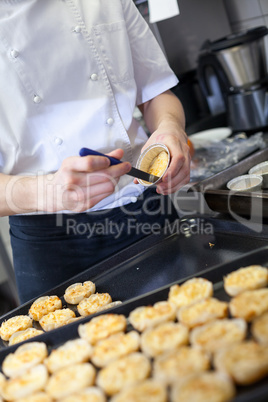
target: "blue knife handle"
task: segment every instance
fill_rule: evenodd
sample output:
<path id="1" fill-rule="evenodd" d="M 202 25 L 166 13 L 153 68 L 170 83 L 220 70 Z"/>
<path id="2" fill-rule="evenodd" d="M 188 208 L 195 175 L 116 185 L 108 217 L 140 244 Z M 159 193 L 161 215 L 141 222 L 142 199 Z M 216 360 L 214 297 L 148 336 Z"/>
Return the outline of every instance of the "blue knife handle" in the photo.
<path id="1" fill-rule="evenodd" d="M 79 155 L 82 156 L 92 155 L 97 156 L 103 156 L 109 159 L 111 164 L 112 165 L 116 165 L 121 163 L 123 162 L 117 159 L 99 152 L 91 149 L 86 148 L 82 148 L 81 150 L 80 148 Z"/>

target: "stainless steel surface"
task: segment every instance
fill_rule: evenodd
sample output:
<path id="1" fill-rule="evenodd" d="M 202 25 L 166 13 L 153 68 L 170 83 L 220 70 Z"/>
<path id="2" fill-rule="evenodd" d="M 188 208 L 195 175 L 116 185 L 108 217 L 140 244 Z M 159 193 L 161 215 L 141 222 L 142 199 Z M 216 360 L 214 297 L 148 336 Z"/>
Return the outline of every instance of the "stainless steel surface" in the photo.
<path id="1" fill-rule="evenodd" d="M 252 84 L 262 79 L 264 79 L 267 74 L 267 69 L 265 55 L 264 39 L 260 37 L 260 39 L 241 45 L 221 50 L 215 53 L 225 72 L 230 82 L 230 85 L 236 87 L 240 87 L 245 85 Z"/>
<path id="2" fill-rule="evenodd" d="M 268 188 L 268 161 L 267 161 L 260 163 L 253 167 L 249 170 L 249 174 L 255 174 L 260 175 L 263 177 L 263 181 L 262 186 L 264 188 Z"/>
<path id="3" fill-rule="evenodd" d="M 247 174 L 249 175 L 244 175 L 237 177 L 234 178 L 227 183 L 227 188 L 232 191 L 256 191 L 261 190 L 263 180 L 262 176 L 255 175 L 253 174 Z"/>

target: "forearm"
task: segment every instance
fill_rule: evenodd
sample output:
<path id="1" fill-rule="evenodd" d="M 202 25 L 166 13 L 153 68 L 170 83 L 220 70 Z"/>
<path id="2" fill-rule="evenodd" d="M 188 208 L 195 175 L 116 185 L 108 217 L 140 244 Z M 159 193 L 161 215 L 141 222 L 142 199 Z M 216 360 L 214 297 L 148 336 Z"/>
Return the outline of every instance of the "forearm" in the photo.
<path id="1" fill-rule="evenodd" d="M 38 186 L 36 177 L 24 176 L 17 176 L 7 175 L 0 173 L 0 216 L 7 216 L 17 214 L 35 212 L 37 211 L 37 192 Z"/>
<path id="2" fill-rule="evenodd" d="M 170 91 L 167 91 L 162 94 L 140 106 L 140 109 L 143 114 L 145 122 L 151 134 L 155 132 L 155 131 L 160 129 L 159 136 L 161 137 L 161 132 L 165 133 L 166 129 L 169 133 L 172 130 L 174 134 L 186 140 L 185 127 L 185 117 L 183 108 L 178 98 Z M 159 138 L 160 143 L 161 142 L 161 138 Z"/>

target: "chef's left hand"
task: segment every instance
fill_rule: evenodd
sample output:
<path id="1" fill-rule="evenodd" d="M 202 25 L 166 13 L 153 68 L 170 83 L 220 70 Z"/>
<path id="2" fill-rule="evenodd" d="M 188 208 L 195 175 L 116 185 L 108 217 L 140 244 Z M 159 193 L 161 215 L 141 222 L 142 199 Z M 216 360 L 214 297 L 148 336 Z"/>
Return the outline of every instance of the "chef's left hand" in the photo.
<path id="1" fill-rule="evenodd" d="M 187 144 L 187 137 L 184 131 L 179 133 L 170 131 L 172 132 L 167 133 L 167 131 L 163 132 L 161 128 L 154 132 L 146 143 L 142 150 L 155 143 L 161 143 L 167 146 L 170 152 L 170 162 L 169 166 L 162 179 L 156 186 L 156 191 L 159 193 L 164 195 L 174 193 L 189 182 L 190 178 L 190 164 L 191 160 L 189 147 Z M 134 182 L 137 182 L 136 178 Z"/>

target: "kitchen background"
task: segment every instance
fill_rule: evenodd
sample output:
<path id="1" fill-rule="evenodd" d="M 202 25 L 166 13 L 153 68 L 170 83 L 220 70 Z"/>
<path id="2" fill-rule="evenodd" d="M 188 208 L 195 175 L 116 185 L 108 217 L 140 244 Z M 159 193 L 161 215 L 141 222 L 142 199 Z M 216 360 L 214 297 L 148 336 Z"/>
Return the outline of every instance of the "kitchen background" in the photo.
<path id="1" fill-rule="evenodd" d="M 180 80 L 179 84 L 174 90 L 181 100 L 185 108 L 187 123 L 187 127 L 193 126 L 197 122 L 210 114 L 208 106 L 200 91 L 196 77 L 197 60 L 202 44 L 208 39 L 213 41 L 235 32 L 263 25 L 268 26 L 268 0 L 178 0 L 180 15 L 149 25 L 159 42 L 172 68 Z M 14 290 L 14 279 L 12 267 L 12 256 L 8 228 L 8 218 L 0 218 L 0 294 Z M 148 2 L 144 0 L 133 0 L 145 18 L 149 23 L 148 8 Z M 268 41 L 266 37 L 266 53 L 268 56 Z"/>

